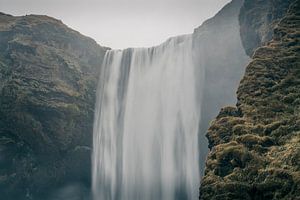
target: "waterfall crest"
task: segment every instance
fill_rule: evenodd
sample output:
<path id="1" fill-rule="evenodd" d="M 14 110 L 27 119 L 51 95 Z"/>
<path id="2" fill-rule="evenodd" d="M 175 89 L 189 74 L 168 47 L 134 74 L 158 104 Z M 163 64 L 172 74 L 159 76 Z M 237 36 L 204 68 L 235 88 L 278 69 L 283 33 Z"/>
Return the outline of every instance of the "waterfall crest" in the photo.
<path id="1" fill-rule="evenodd" d="M 192 48 L 193 38 L 191 34 L 172 38 L 159 46 L 148 48 L 138 48 L 122 50 L 111 50 L 106 53 L 98 85 L 93 137 L 92 173 L 93 196 L 95 200 L 152 200 L 197 199 L 200 181 L 198 153 L 198 129 L 200 118 L 201 90 L 199 83 L 202 76 L 195 77 L 199 72 L 194 61 Z"/>

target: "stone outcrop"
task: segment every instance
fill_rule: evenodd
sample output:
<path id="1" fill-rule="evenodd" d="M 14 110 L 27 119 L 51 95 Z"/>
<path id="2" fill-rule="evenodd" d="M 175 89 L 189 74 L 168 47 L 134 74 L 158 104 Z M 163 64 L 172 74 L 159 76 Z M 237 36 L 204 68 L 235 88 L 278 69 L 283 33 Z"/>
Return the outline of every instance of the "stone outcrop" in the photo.
<path id="1" fill-rule="evenodd" d="M 1 198 L 8 199 L 34 199 L 48 193 L 53 189 L 67 183 L 77 183 L 88 187 L 90 183 L 90 153 L 92 139 L 93 114 L 96 88 L 99 70 L 104 54 L 107 49 L 100 46 L 94 41 L 69 28 L 60 21 L 46 16 L 31 15 L 20 17 L 15 17 L 0 13 L 0 188 Z"/>
<path id="2" fill-rule="evenodd" d="M 200 199 L 208 200 L 219 199 L 297 199 L 300 195 L 300 104 L 300 6 L 300 0 L 288 1 L 254 1 L 246 0 L 240 12 L 241 34 L 246 52 L 250 55 L 257 46 L 262 46 L 254 51 L 253 60 L 247 67 L 237 92 L 238 102 L 236 107 L 227 107 L 222 109 L 216 119 L 212 122 L 207 134 L 211 151 L 207 157 L 205 175 L 202 181 L 200 191 Z M 257 38 L 256 44 L 251 43 L 253 38 Z M 267 21 L 263 16 L 267 17 Z"/>

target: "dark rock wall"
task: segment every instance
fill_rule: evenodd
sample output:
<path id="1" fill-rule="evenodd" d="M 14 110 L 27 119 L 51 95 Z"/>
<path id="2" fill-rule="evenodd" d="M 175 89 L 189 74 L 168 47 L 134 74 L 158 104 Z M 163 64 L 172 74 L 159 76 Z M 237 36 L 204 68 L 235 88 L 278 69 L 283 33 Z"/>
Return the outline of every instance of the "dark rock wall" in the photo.
<path id="1" fill-rule="evenodd" d="M 100 66 L 106 49 L 101 47 L 94 41 L 70 29 L 59 21 L 49 17 L 32 15 L 21 17 L 15 17 L 1 13 L 0 18 L 0 188 L 1 198 L 8 199 L 30 199 L 48 192 L 61 184 L 69 182 L 77 182 L 88 186 L 90 181 L 90 151 L 92 140 L 93 113 L 96 87 Z"/>
<path id="2" fill-rule="evenodd" d="M 241 32 L 245 49 L 250 53 L 257 46 L 265 45 L 255 50 L 252 62 L 247 66 L 245 74 L 238 89 L 238 102 L 236 107 L 227 107 L 222 109 L 218 116 L 212 123 L 208 131 L 207 136 L 211 150 L 207 159 L 205 174 L 202 181 L 200 191 L 200 199 L 241 199 L 245 200 L 274 199 L 299 199 L 300 193 L 300 75 L 300 1 L 273 1 L 247 0 L 244 5 L 240 15 Z M 266 10 L 271 10 L 271 16 L 282 16 L 271 18 L 267 24 L 255 25 L 260 18 L 257 16 L 264 16 Z M 258 43 L 254 46 L 250 44 L 253 32 L 260 33 Z M 255 27 L 252 31 L 243 30 L 246 26 Z M 270 36 L 272 34 L 272 40 L 268 42 Z"/>

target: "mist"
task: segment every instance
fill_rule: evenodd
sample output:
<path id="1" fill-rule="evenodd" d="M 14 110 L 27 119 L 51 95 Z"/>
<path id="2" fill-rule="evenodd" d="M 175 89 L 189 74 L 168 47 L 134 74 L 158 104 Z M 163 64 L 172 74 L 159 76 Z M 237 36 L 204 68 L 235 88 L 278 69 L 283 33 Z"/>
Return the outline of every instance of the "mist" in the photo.
<path id="1" fill-rule="evenodd" d="M 62 1 L 58 0 L 0 0 L 0 4 L 1 12 L 18 16 L 21 15 L 35 14 L 48 15 L 59 19 L 72 28 L 94 39 L 101 45 L 117 49 L 123 49 L 129 47 L 148 47 L 160 44 L 170 37 L 188 33 L 192 33 L 195 28 L 202 24 L 202 22 L 211 17 L 226 4 L 229 0 L 169 0 L 100 0 L 66 0 Z"/>

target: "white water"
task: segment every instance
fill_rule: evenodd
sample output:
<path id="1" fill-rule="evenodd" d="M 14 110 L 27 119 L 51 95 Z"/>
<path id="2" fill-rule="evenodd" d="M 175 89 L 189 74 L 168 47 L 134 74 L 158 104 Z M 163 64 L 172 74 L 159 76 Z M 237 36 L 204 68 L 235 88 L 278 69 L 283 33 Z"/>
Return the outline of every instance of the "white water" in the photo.
<path id="1" fill-rule="evenodd" d="M 108 51 L 105 57 L 100 78 L 100 83 L 98 87 L 96 109 L 94 125 L 92 178 L 94 200 L 172 200 L 197 199 L 200 182 L 198 152 L 198 128 L 200 117 L 201 90 L 195 74 L 199 73 L 199 69 L 196 70 L 193 59 L 192 42 L 192 35 L 172 38 L 158 47 Z"/>

